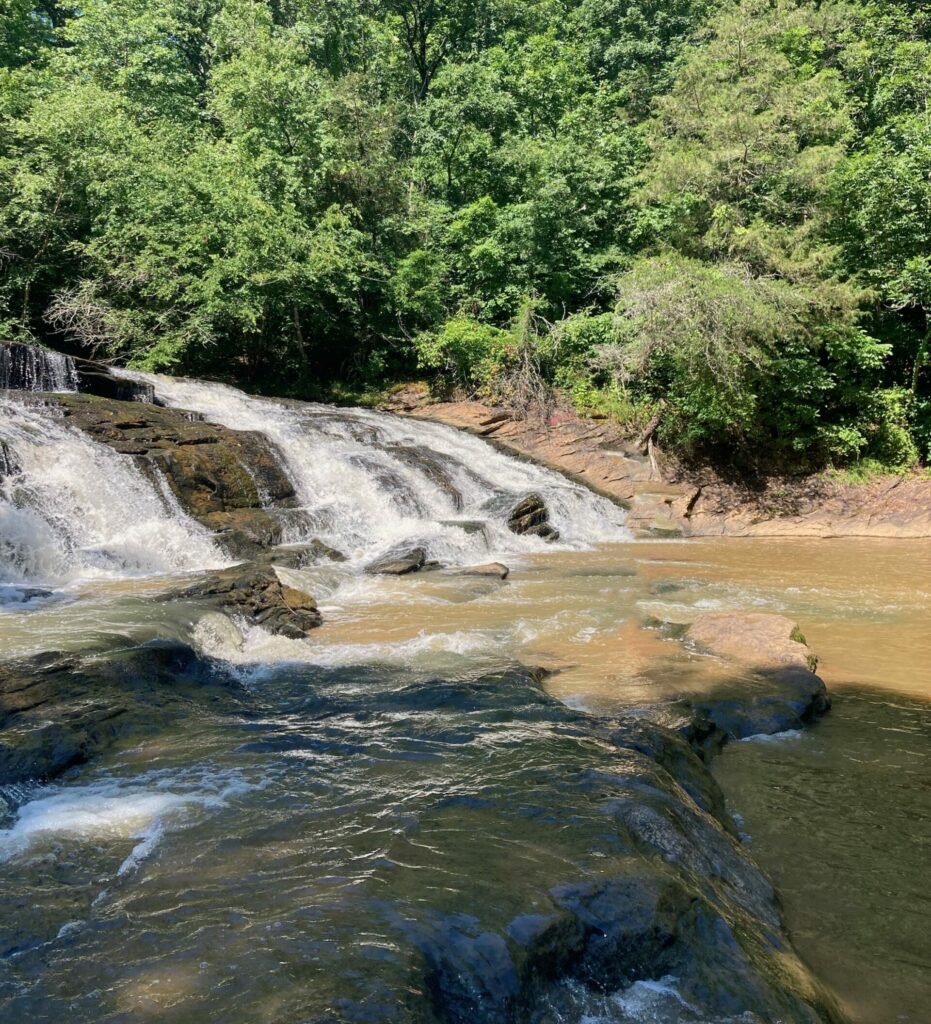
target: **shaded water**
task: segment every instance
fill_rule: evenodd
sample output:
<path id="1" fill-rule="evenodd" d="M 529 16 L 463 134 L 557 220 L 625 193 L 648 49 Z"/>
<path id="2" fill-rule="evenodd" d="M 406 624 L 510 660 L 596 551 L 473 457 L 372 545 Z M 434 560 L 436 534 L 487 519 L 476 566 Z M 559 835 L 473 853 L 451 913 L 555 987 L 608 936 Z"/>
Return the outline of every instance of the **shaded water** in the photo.
<path id="1" fill-rule="evenodd" d="M 601 742 L 584 722 L 715 686 L 733 670 L 689 651 L 651 625 L 724 608 L 780 611 L 800 620 L 837 700 L 832 716 L 801 737 L 735 745 L 716 768 L 757 858 L 778 881 L 796 945 L 862 1024 L 920 1020 L 931 994 L 926 940 L 931 914 L 924 892 L 931 802 L 928 786 L 929 544 L 904 542 L 741 541 L 625 543 L 622 513 L 556 476 L 492 452 L 480 442 L 431 425 L 254 400 L 218 386 L 155 380 L 165 398 L 239 427 L 265 430 L 283 452 L 307 514 L 304 527 L 346 551 L 349 562 L 292 572 L 320 601 L 326 624 L 305 641 L 213 630 L 192 605 L 153 602 L 160 576 L 223 561 L 205 535 L 135 472 L 132 462 L 51 423 L 56 461 L 26 411 L 13 410 L 1 426 L 19 464 L 5 479 L 0 538 L 26 538 L 5 548 L 8 591 L 40 581 L 55 591 L 51 598 L 10 597 L 0 615 L 0 639 L 5 655 L 134 644 L 159 636 L 188 640 L 235 673 L 234 683 L 181 692 L 169 728 L 132 730 L 95 763 L 51 785 L 9 792 L 0 828 L 0 1011 L 11 1021 L 204 1021 L 415 1020 L 426 997 L 416 965 L 442 954 L 449 969 L 505 991 L 514 984 L 500 943 L 519 943 L 568 896 L 566 886 L 607 877 L 630 852 L 631 834 L 610 816 L 653 782 L 636 756 Z M 540 1021 L 709 1021 L 692 1007 L 682 978 L 658 974 L 596 1001 L 566 990 Z M 502 557 L 513 570 L 505 582 L 438 572 L 397 579 L 364 575 L 365 561 L 397 544 L 413 541 L 450 566 Z M 555 547 L 507 532 L 497 502 L 531 490 L 544 494 L 563 537 Z M 545 698 L 515 662 L 552 668 Z M 110 498 L 94 484 L 116 479 Z"/>

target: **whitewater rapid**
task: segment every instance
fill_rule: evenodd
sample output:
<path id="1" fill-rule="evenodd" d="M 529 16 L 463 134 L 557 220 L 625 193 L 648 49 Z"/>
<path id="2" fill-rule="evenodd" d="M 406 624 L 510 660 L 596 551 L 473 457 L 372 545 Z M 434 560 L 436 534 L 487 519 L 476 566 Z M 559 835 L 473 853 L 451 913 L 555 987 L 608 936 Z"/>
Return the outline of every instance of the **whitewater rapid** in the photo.
<path id="1" fill-rule="evenodd" d="M 527 493 L 539 493 L 549 509 L 551 523 L 560 531 L 562 547 L 580 549 L 629 538 L 624 511 L 610 501 L 545 468 L 500 453 L 484 441 L 448 427 L 361 409 L 346 410 L 320 404 L 289 402 L 254 397 L 222 384 L 135 373 L 126 376 L 152 384 L 159 399 L 170 406 L 190 410 L 229 428 L 262 432 L 277 448 L 294 483 L 305 513 L 285 537 L 290 543 L 316 537 L 337 548 L 358 568 L 395 547 L 418 545 L 427 549 L 428 557 L 449 566 L 543 550 L 551 546 L 537 537 L 518 537 L 506 527 L 506 510 Z"/>
<path id="2" fill-rule="evenodd" d="M 0 394 L 0 597 L 24 586 L 62 587 L 89 579 L 115 579 L 169 574 L 217 567 L 229 563 L 207 531 L 181 509 L 167 486 L 162 486 L 143 472 L 131 457 L 119 454 L 67 424 L 54 409 L 24 403 L 12 392 Z"/>

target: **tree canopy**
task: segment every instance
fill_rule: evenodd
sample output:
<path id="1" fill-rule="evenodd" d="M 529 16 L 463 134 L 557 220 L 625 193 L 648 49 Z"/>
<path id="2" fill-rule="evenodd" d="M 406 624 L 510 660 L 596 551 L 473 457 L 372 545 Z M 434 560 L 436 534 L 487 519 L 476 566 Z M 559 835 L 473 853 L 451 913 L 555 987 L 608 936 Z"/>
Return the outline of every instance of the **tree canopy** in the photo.
<path id="1" fill-rule="evenodd" d="M 263 391 L 316 397 L 335 384 L 370 387 L 421 371 L 440 383 L 507 400 L 530 371 L 586 409 L 645 423 L 662 404 L 663 439 L 687 456 L 793 469 L 868 459 L 903 466 L 928 458 L 931 430 L 931 12 L 916 0 L 229 0 L 5 0 L 0 25 L 0 333 L 173 372 L 220 376 Z"/>

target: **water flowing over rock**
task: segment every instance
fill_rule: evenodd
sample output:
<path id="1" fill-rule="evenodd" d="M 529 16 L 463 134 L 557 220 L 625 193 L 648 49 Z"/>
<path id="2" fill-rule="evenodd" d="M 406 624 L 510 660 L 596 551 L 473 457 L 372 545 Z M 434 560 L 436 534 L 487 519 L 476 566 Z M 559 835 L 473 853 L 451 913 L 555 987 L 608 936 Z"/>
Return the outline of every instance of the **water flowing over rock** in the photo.
<path id="1" fill-rule="evenodd" d="M 226 560 L 211 539 L 208 530 L 186 514 L 168 488 L 158 489 L 137 462 L 73 426 L 63 415 L 58 400 L 93 401 L 81 396 L 37 397 L 11 392 L 0 395 L 0 445 L 4 454 L 4 472 L 0 474 L 0 584 L 63 586 L 86 578 L 120 578 L 189 571 L 219 566 Z M 140 405 L 126 405 L 127 409 L 145 409 Z"/>
<path id="2" fill-rule="evenodd" d="M 87 661 L 25 665 L 11 677 L 22 727 L 8 745 L 6 782 L 17 823 L 0 833 L 1 899 L 28 897 L 35 882 L 17 851 L 50 835 L 68 848 L 68 830 L 128 809 L 176 807 L 180 782 L 156 775 L 145 791 L 107 783 L 59 788 L 49 798 L 10 784 L 11 779 L 50 778 L 149 722 L 171 728 L 180 716 L 215 716 L 238 736 L 237 764 L 276 766 L 264 786 L 238 796 L 236 835 L 216 845 L 201 828 L 188 833 L 178 870 L 197 883 L 198 912 L 212 920 L 192 936 L 188 919 L 161 909 L 178 905 L 178 882 L 155 861 L 145 869 L 145 883 L 103 895 L 94 919 L 65 941 L 54 938 L 75 911 L 65 904 L 48 919 L 27 909 L 0 927 L 2 947 L 21 951 L 5 969 L 16 984 L 0 985 L 0 1003 L 9 1019 L 34 1019 L 68 1003 L 73 1021 L 97 1020 L 116 996 L 130 996 L 139 965 L 122 960 L 144 931 L 146 958 L 181 954 L 216 971 L 208 951 L 221 941 L 233 991 L 211 983 L 204 992 L 248 1019 L 273 991 L 278 1022 L 369 1021 L 439 1024 L 625 1021 L 621 1013 L 598 1014 L 637 986 L 664 981 L 672 1009 L 688 1006 L 690 1016 L 656 1014 L 656 1021 L 788 1021 L 799 1024 L 840 1021 L 840 1014 L 793 954 L 782 931 L 773 890 L 741 846 L 709 770 L 680 737 L 641 720 L 594 720 L 544 695 L 533 672 L 522 670 L 414 683 L 357 669 L 350 674 L 292 668 L 254 691 L 229 685 L 217 668 L 175 645 L 105 657 L 93 671 Z M 48 698 L 53 689 L 95 706 L 77 722 L 49 725 Z M 147 857 L 165 829 L 146 827 L 133 859 L 121 853 L 123 873 Z M 86 978 L 106 965 L 110 982 L 87 996 Z M 116 899 L 123 912 L 119 929 L 106 925 L 106 905 Z M 52 950 L 55 975 L 46 981 L 36 962 Z M 82 868 L 72 867 L 70 891 L 80 894 Z M 63 728 L 52 746 L 38 729 Z M 270 910 L 255 897 L 275 892 Z M 303 984 L 294 985 L 293 968 L 301 964 Z M 292 974 L 280 988 L 281 966 Z M 242 855 L 252 867 L 240 876 Z M 425 843 L 440 859 L 423 856 Z M 94 837 L 103 851 L 112 840 Z"/>
<path id="3" fill-rule="evenodd" d="M 398 671 L 384 661 L 386 643 L 350 643 L 349 660 L 320 661 L 323 612 L 341 586 L 365 598 L 389 594 L 392 614 L 421 590 L 428 610 L 485 593 L 495 601 L 522 587 L 523 579 L 502 584 L 513 558 L 628 537 L 621 509 L 558 475 L 501 455 L 450 430 L 367 412 L 252 398 L 220 385 L 142 377 L 159 402 L 143 403 L 85 394 L 0 395 L 0 564 L 15 616 L 46 615 L 24 606 L 53 600 L 42 584 L 72 591 L 54 597 L 93 621 L 91 650 L 6 661 L 0 673 L 0 1014 L 4 1019 L 93 1021 L 134 1014 L 158 984 L 191 1017 L 257 1020 L 271 1011 L 279 1024 L 535 1024 L 627 1021 L 622 1005 L 643 989 L 672 1010 L 658 1022 L 773 1020 L 811 1024 L 840 1020 L 834 1005 L 796 958 L 782 929 L 775 894 L 740 842 L 707 763 L 727 734 L 740 735 L 767 714 L 774 723 L 801 694 L 760 688 L 671 704 L 665 725 L 647 715 L 595 717 L 561 704 L 540 688 L 541 674 L 503 659 L 436 674 L 416 664 L 434 637 L 415 637 L 413 663 Z M 118 608 L 130 593 L 158 639 L 139 641 L 140 623 L 124 628 Z M 498 631 L 482 636 L 443 635 L 461 650 L 496 647 Z M 80 584 L 90 576 L 104 579 L 88 615 L 81 604 Z M 142 598 L 129 578 L 173 574 L 181 580 L 145 580 Z M 59 630 L 74 621 L 51 610 L 42 621 Z"/>
<path id="4" fill-rule="evenodd" d="M 0 342 L 0 390 L 20 390 L 36 392 L 62 392 L 77 391 L 79 382 L 74 360 L 70 357 L 47 349 L 11 342 Z"/>
<path id="5" fill-rule="evenodd" d="M 497 453 L 481 441 L 443 427 L 364 410 L 344 410 L 311 403 L 283 402 L 251 397 L 223 385 L 133 373 L 132 378 L 152 385 L 159 401 L 176 410 L 193 410 L 212 424 L 262 433 L 280 454 L 296 493 L 296 503 L 307 517 L 303 529 L 285 531 L 288 542 L 302 541 L 310 534 L 344 553 L 352 563 L 364 567 L 405 549 L 424 547 L 425 561 L 448 566 L 475 564 L 512 552 L 540 550 L 542 540 L 580 546 L 627 537 L 624 512 L 614 504 L 553 472 Z M 510 518 L 518 505 L 532 498 L 534 502 Z"/>
<path id="6" fill-rule="evenodd" d="M 152 387 L 147 383 L 116 376 L 106 365 L 95 361 L 71 356 L 38 346 L 0 340 L 0 390 L 54 393 L 80 392 L 118 400 L 152 402 L 154 395 Z"/>
<path id="7" fill-rule="evenodd" d="M 113 400 L 77 396 L 58 399 L 71 423 L 119 453 L 134 456 L 147 471 L 166 481 L 181 507 L 215 534 L 222 545 L 233 557 L 248 557 L 283 540 L 284 520 L 279 510 L 294 508 L 295 489 L 281 466 L 281 459 L 264 436 L 256 432 L 234 431 L 190 418 L 182 411 L 151 406 L 129 406 Z"/>
<path id="8" fill-rule="evenodd" d="M 323 621 L 313 597 L 293 586 L 281 582 L 272 567 L 252 566 L 238 566 L 230 569 L 211 572 L 177 596 L 211 601 L 232 615 L 241 616 L 251 625 L 258 625 L 275 634 L 291 639 L 302 639 Z"/>

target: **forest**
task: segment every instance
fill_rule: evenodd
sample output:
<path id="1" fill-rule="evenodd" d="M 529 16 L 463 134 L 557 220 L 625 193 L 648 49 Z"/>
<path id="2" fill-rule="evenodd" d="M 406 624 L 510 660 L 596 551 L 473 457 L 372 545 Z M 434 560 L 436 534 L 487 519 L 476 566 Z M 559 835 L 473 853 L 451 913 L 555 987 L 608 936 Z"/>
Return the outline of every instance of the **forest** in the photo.
<path id="1" fill-rule="evenodd" d="M 663 444 L 683 458 L 792 472 L 836 466 L 908 469 L 929 461 L 931 440 L 931 6 L 922 0 L 452 0 L 3 0 L 0 24 L 0 335 L 156 371 L 226 380 L 258 392 L 304 398 L 353 398 L 417 376 L 442 392 L 458 392 L 526 409 L 557 400 L 638 428 L 656 418 Z"/>

